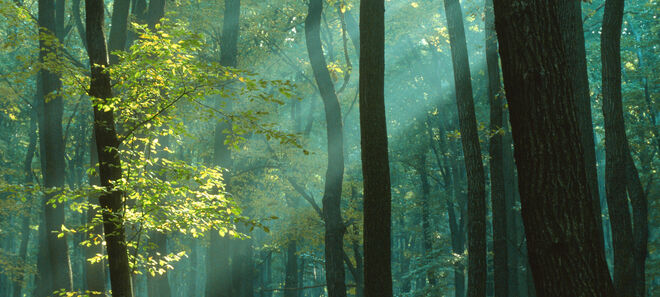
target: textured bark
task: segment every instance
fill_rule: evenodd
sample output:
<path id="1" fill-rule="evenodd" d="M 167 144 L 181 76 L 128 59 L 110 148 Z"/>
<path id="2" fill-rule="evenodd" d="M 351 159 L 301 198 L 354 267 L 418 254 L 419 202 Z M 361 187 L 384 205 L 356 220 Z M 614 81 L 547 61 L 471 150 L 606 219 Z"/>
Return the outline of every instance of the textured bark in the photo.
<path id="1" fill-rule="evenodd" d="M 584 33 L 582 21 L 581 2 L 572 0 L 558 0 L 560 25 L 563 40 L 567 52 L 575 53 L 566 56 L 568 64 L 570 77 L 575 89 L 576 99 L 575 103 L 577 118 L 584 150 L 585 168 L 589 187 L 591 188 L 592 201 L 597 222 L 602 225 L 600 198 L 598 187 L 598 180 L 596 167 L 595 146 L 592 119 L 591 104 L 587 69 Z"/>
<path id="2" fill-rule="evenodd" d="M 390 177 L 384 95 L 384 71 L 385 67 L 384 48 L 385 33 L 384 22 L 384 0 L 362 0 L 360 4 L 360 69 L 359 77 L 361 152 L 364 193 L 364 232 L 363 236 L 364 248 L 364 297 L 387 297 L 393 295 L 392 286 L 391 261 L 391 200 Z"/>
<path id="3" fill-rule="evenodd" d="M 65 170 L 66 164 L 64 158 L 65 151 L 62 128 L 63 100 L 59 92 L 61 81 L 59 75 L 43 68 L 40 72 L 41 80 L 41 92 L 42 96 L 38 105 L 41 117 L 38 122 L 42 162 L 43 181 L 45 189 L 60 188 L 65 185 Z M 73 282 L 71 266 L 66 236 L 58 239 L 58 234 L 65 222 L 64 206 L 55 208 L 45 203 L 54 197 L 59 190 L 51 190 L 46 193 L 44 200 L 44 211 L 48 258 L 52 280 L 51 287 L 47 289 L 48 293 L 61 289 L 72 290 Z M 60 2 L 41 0 L 38 4 L 38 22 L 40 34 L 39 46 L 40 52 L 39 57 L 40 61 L 44 61 L 47 55 L 54 53 L 53 35 L 47 34 L 56 34 L 55 39 L 60 40 L 63 23 L 61 16 L 64 3 Z"/>
<path id="4" fill-rule="evenodd" d="M 487 276 L 486 263 L 486 226 L 485 179 L 478 136 L 476 119 L 473 98 L 466 40 L 464 30 L 462 10 L 458 0 L 445 0 L 445 10 L 450 41 L 459 120 L 459 126 L 468 181 L 468 293 L 469 297 L 485 296 Z"/>
<path id="5" fill-rule="evenodd" d="M 504 181 L 503 144 L 502 138 L 503 124 L 503 98 L 501 88 L 499 65 L 499 58 L 497 52 L 497 41 L 495 33 L 494 16 L 492 8 L 492 0 L 486 0 L 486 40 L 485 45 L 488 76 L 488 99 L 490 103 L 490 130 L 493 134 L 490 139 L 489 149 L 490 159 L 490 175 L 493 230 L 494 297 L 509 297 L 509 278 L 507 232 L 507 207 Z"/>
<path id="6" fill-rule="evenodd" d="M 320 24 L 323 7 L 323 0 L 311 0 L 308 5 L 308 14 L 305 21 L 305 34 L 307 49 L 315 79 L 323 100 L 327 125 L 327 140 L 328 164 L 325 179 L 324 195 L 322 199 L 325 228 L 324 240 L 325 246 L 325 256 L 326 278 L 328 293 L 330 297 L 346 297 L 345 272 L 343 262 L 343 237 L 345 230 L 341 215 L 341 196 L 344 166 L 342 120 L 340 107 L 323 53 L 320 37 Z"/>
<path id="7" fill-rule="evenodd" d="M 614 296 L 614 291 L 608 272 L 598 225 L 595 217 L 591 191 L 585 170 L 584 152 L 575 110 L 577 95 L 571 80 L 566 56 L 574 54 L 566 52 L 559 23 L 558 4 L 550 1 L 530 0 L 523 5 L 519 2 L 507 0 L 496 0 L 494 4 L 496 28 L 499 41 L 505 88 L 509 105 L 512 130 L 515 149 L 514 153 L 519 175 L 525 177 L 519 181 L 523 220 L 526 232 L 529 261 L 534 280 L 537 296 Z"/>
<path id="8" fill-rule="evenodd" d="M 614 267 L 613 278 L 616 291 L 618 296 L 633 296 L 635 287 L 634 256 L 633 232 L 626 188 L 626 171 L 629 152 L 623 114 L 621 87 L 621 66 L 620 45 L 624 5 L 624 0 L 606 0 L 604 9 L 601 42 L 603 106 L 603 113 L 605 134 L 606 161 L 605 166 L 606 194 L 609 214 L 612 231 L 612 241 L 614 256 Z"/>
<path id="9" fill-rule="evenodd" d="M 122 178 L 121 160 L 118 149 L 119 143 L 115 127 L 113 111 L 105 111 L 94 104 L 94 132 L 96 136 L 96 145 L 99 163 L 99 170 L 101 185 L 108 191 L 100 196 L 99 201 L 101 206 L 108 257 L 111 287 L 114 297 L 129 297 L 133 296 L 126 242 L 123 224 L 123 204 L 121 191 L 114 189 L 112 182 Z M 103 104 L 107 99 L 112 97 L 110 78 L 103 68 L 109 66 L 108 53 L 103 30 L 104 16 L 103 0 L 86 0 L 86 35 L 89 59 L 91 66 L 91 81 L 89 92 L 95 102 Z"/>

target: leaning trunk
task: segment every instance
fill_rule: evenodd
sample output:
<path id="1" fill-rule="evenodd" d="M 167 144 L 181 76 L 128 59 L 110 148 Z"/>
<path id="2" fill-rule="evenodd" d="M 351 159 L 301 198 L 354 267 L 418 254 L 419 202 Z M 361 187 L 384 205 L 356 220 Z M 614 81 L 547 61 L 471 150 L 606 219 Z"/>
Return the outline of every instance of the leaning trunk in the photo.
<path id="1" fill-rule="evenodd" d="M 459 120 L 459 125 L 468 181 L 468 297 L 485 296 L 487 276 L 486 263 L 486 225 L 485 180 L 475 114 L 466 41 L 463 22 L 462 10 L 458 0 L 445 0 L 445 10 L 450 41 Z"/>
<path id="2" fill-rule="evenodd" d="M 557 2 L 530 0 L 521 6 L 517 1 L 499 0 L 494 2 L 496 28 L 499 42 L 505 88 L 509 104 L 511 124 L 515 149 L 514 153 L 519 175 L 525 177 L 519 181 L 523 220 L 527 239 L 528 256 L 538 297 L 555 296 L 615 296 L 606 264 L 602 242 L 591 197 L 591 191 L 585 170 L 584 151 L 575 109 L 577 96 L 569 74 L 567 56 L 576 54 L 565 50 L 560 29 Z"/>
<path id="3" fill-rule="evenodd" d="M 321 94 L 324 104 L 327 126 L 327 140 L 328 164 L 325 179 L 324 195 L 322 199 L 325 228 L 325 258 L 327 289 L 330 297 L 346 297 L 345 273 L 343 262 L 343 237 L 345 228 L 341 215 L 341 196 L 344 167 L 342 122 L 340 107 L 323 53 L 320 37 L 320 24 L 323 5 L 323 0 L 311 0 L 308 5 L 308 15 L 305 21 L 305 35 L 308 53 L 316 82 Z"/>
<path id="4" fill-rule="evenodd" d="M 634 264 L 634 256 L 633 233 L 626 189 L 626 176 L 628 146 L 623 115 L 621 87 L 621 72 L 620 43 L 624 5 L 624 0 L 607 0 L 605 4 L 601 40 L 602 72 L 603 104 L 603 113 L 605 133 L 606 162 L 605 164 L 606 194 L 612 233 L 612 241 L 614 256 L 614 269 L 613 276 L 615 289 L 619 296 L 633 296 L 635 283 Z"/>

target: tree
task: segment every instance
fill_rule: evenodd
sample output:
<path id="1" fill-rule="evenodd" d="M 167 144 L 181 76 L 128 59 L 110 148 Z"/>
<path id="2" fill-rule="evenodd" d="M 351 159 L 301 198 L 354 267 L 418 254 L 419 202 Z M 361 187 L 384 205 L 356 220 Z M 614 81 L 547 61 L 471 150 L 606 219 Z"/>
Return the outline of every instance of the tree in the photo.
<path id="1" fill-rule="evenodd" d="M 553 2 L 531 0 L 522 5 L 514 1 L 499 0 L 494 2 L 496 31 L 498 36 L 505 90 L 509 104 L 511 124 L 515 149 L 514 153 L 520 179 L 519 184 L 523 220 L 526 234 L 529 260 L 538 296 L 615 296 L 605 260 L 604 251 L 595 215 L 585 168 L 584 151 L 575 110 L 577 94 L 570 77 L 567 56 L 574 54 L 566 51 L 559 23 L 558 4 Z"/>
<path id="2" fill-rule="evenodd" d="M 477 128 L 477 124 L 475 115 L 467 47 L 463 23 L 462 9 L 458 0 L 445 0 L 445 11 L 451 48 L 453 70 L 459 119 L 459 124 L 468 182 L 468 213 L 467 217 L 468 233 L 468 293 L 468 297 L 485 296 L 487 272 L 486 267 L 486 222 L 485 179 Z"/>
<path id="3" fill-rule="evenodd" d="M 385 39 L 384 18 L 384 0 L 365 0 L 360 2 L 360 73 L 359 77 L 361 152 L 364 193 L 364 271 L 365 297 L 383 297 L 392 296 L 392 279 L 390 263 L 391 253 L 391 201 L 390 176 L 384 96 L 384 71 L 385 67 L 384 44 Z"/>
<path id="4" fill-rule="evenodd" d="M 65 184 L 65 151 L 63 138 L 62 117 L 64 106 L 60 91 L 62 85 L 60 76 L 51 69 L 41 69 L 40 74 L 40 101 L 38 105 L 40 117 L 38 121 L 42 171 L 44 179 L 44 185 L 47 189 L 44 201 L 44 229 L 46 241 L 39 244 L 45 244 L 48 252 L 48 259 L 49 269 L 40 269 L 40 276 L 46 285 L 45 291 L 37 294 L 50 294 L 54 291 L 61 289 L 71 290 L 73 283 L 71 266 L 66 238 L 58 238 L 58 233 L 65 222 L 64 207 L 56 207 L 50 202 Z M 57 4 L 53 1 L 40 0 L 38 4 L 39 46 L 39 60 L 43 63 L 51 62 L 56 53 L 56 48 L 59 41 L 63 36 L 62 27 L 64 22 L 61 10 L 63 10 L 63 1 Z M 45 278 L 51 278 L 50 284 Z"/>
<path id="5" fill-rule="evenodd" d="M 122 176 L 121 160 L 119 153 L 119 145 L 112 108 L 106 109 L 107 100 L 112 97 L 112 89 L 109 75 L 105 69 L 109 64 L 107 47 L 103 30 L 104 16 L 104 6 L 102 0 L 86 0 L 86 39 L 91 70 L 91 81 L 88 93 L 93 98 L 94 108 L 94 129 L 99 165 L 100 184 L 106 189 L 98 199 L 101 207 L 108 258 L 111 288 L 114 296 L 119 297 L 132 297 L 133 294 L 123 222 L 123 205 L 122 192 L 114 187 L 113 182 L 120 180 Z"/>
<path id="6" fill-rule="evenodd" d="M 341 196 L 344 168 L 342 118 L 339 102 L 327 66 L 323 52 L 320 36 L 320 25 L 323 6 L 323 0 L 310 0 L 308 7 L 308 14 L 305 20 L 305 34 L 307 49 L 314 76 L 324 104 L 327 127 L 327 140 L 328 162 L 325 178 L 324 194 L 322 199 L 323 211 L 323 218 L 325 225 L 325 233 L 324 237 L 326 277 L 328 293 L 330 297 L 346 297 L 345 272 L 343 262 L 343 237 L 345 229 L 341 214 Z"/>
<path id="7" fill-rule="evenodd" d="M 604 9 L 601 42 L 603 104 L 603 113 L 605 133 L 605 152 L 606 158 L 605 179 L 607 200 L 612 232 L 612 241 L 614 256 L 614 270 L 613 274 L 614 286 L 618 295 L 623 296 L 636 296 L 636 277 L 640 277 L 634 267 L 636 252 L 634 241 L 633 229 L 626 190 L 631 170 L 635 170 L 630 153 L 623 115 L 621 84 L 621 59 L 620 46 L 624 6 L 624 0 L 606 0 Z M 632 194 L 630 199 L 635 200 Z"/>
<path id="8" fill-rule="evenodd" d="M 504 180 L 503 135 L 503 98 L 501 90 L 499 63 L 499 58 L 497 52 L 497 41 L 495 33 L 494 15 L 492 5 L 492 0 L 486 0 L 486 56 L 488 75 L 488 94 L 490 106 L 490 133 L 492 133 L 489 146 L 490 160 L 490 172 L 493 228 L 494 296 L 499 297 L 509 296 L 509 282 L 507 236 L 507 206 Z"/>

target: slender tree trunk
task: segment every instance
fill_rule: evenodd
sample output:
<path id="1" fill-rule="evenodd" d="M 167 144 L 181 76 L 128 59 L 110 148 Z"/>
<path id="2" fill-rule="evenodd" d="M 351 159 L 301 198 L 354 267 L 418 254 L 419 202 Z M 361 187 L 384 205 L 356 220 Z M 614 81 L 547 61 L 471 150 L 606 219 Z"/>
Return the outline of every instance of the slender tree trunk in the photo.
<path id="1" fill-rule="evenodd" d="M 128 29 L 128 20 L 130 4 L 131 0 L 114 0 L 113 11 L 111 21 L 112 26 L 111 27 L 109 39 L 110 63 L 112 65 L 118 63 L 118 56 L 114 55 L 113 52 L 125 50 L 127 41 Z"/>
<path id="2" fill-rule="evenodd" d="M 606 0 L 603 18 L 603 29 L 601 37 L 602 70 L 603 106 L 604 127 L 605 131 L 606 164 L 606 193 L 610 220 L 611 224 L 614 256 L 614 286 L 619 296 L 633 296 L 635 284 L 634 263 L 634 252 L 633 233 L 631 219 L 626 191 L 626 170 L 628 161 L 626 157 L 629 152 L 623 114 L 621 87 L 621 72 L 620 43 L 624 5 L 624 0 Z"/>
<path id="3" fill-rule="evenodd" d="M 94 126 L 101 184 L 108 191 L 100 196 L 99 201 L 101 206 L 109 265 L 111 287 L 114 297 L 129 297 L 133 296 L 126 242 L 123 223 L 123 205 L 122 192 L 113 188 L 113 182 L 122 178 L 121 160 L 118 149 L 119 145 L 115 125 L 113 111 L 106 111 L 97 105 L 106 103 L 107 98 L 113 97 L 109 74 L 103 69 L 109 65 L 108 54 L 103 30 L 104 16 L 104 6 L 102 0 L 86 0 L 86 36 L 91 67 L 91 80 L 89 95 L 93 97 L 94 105 Z"/>
<path id="4" fill-rule="evenodd" d="M 345 272 L 343 261 L 343 237 L 345 228 L 341 215 L 341 196 L 344 167 L 342 122 L 340 107 L 323 53 L 320 37 L 320 24 L 323 7 L 323 0 L 310 0 L 308 7 L 308 15 L 305 21 L 305 34 L 307 49 L 315 79 L 323 100 L 327 125 L 327 138 L 328 164 L 325 179 L 324 195 L 322 200 L 325 229 L 324 241 L 325 245 L 325 260 L 327 289 L 330 297 L 346 297 Z"/>
<path id="5" fill-rule="evenodd" d="M 29 140 L 24 161 L 23 160 L 24 180 L 24 185 L 33 185 L 33 181 L 32 162 L 36 153 L 37 139 L 37 112 L 34 107 L 33 107 L 30 113 L 30 121 L 28 133 Z M 30 210 L 28 209 L 22 220 L 21 239 L 18 255 L 25 265 L 27 263 L 27 253 L 30 236 Z M 26 278 L 26 271 L 21 271 L 13 283 L 13 297 L 20 297 L 24 282 Z M 39 100 L 39 97 L 34 99 Z"/>
<path id="6" fill-rule="evenodd" d="M 497 38 L 495 33 L 494 14 L 492 8 L 492 0 L 486 0 L 486 10 L 485 14 L 486 20 L 486 56 L 488 75 L 488 94 L 490 105 L 490 130 L 492 134 L 489 145 L 491 193 L 492 206 L 494 267 L 494 297 L 509 297 L 509 281 L 507 231 L 507 207 L 504 181 L 503 144 L 502 138 L 503 130 L 503 99 L 500 80 L 499 59 L 497 52 Z"/>
<path id="7" fill-rule="evenodd" d="M 513 159 L 512 142 L 511 134 L 509 130 L 509 122 L 507 114 L 505 112 L 503 122 L 504 135 L 502 139 L 503 143 L 503 171 L 507 213 L 507 234 L 508 256 L 509 280 L 509 291 L 511 295 L 523 297 L 527 294 L 521 294 L 520 282 L 521 262 L 522 257 L 519 244 L 522 231 L 522 224 L 520 215 L 515 206 L 517 199 L 516 191 L 517 189 L 515 181 L 515 164 Z"/>
<path id="8" fill-rule="evenodd" d="M 64 156 L 65 152 L 62 127 L 62 117 L 64 106 L 60 93 L 61 83 L 59 75 L 46 69 L 40 70 L 42 102 L 38 105 L 41 110 L 41 117 L 39 121 L 39 134 L 42 157 L 42 169 L 44 180 L 44 186 L 48 189 L 44 201 L 45 224 L 48 247 L 48 258 L 51 267 L 52 283 L 47 293 L 60 289 L 72 290 L 73 283 L 71 266 L 66 236 L 58 239 L 58 234 L 65 222 L 64 206 L 56 207 L 45 203 L 54 197 L 61 190 L 51 188 L 62 188 L 65 184 L 65 163 Z M 39 61 L 45 61 L 48 55 L 52 55 L 54 51 L 53 36 L 57 41 L 62 34 L 57 34 L 63 23 L 63 18 L 57 18 L 61 2 L 56 5 L 55 1 L 40 0 L 38 4 L 38 22 L 40 34 L 39 46 L 40 50 Z"/>
<path id="9" fill-rule="evenodd" d="M 570 78 L 567 56 L 575 53 L 567 52 L 562 39 L 562 32 L 559 25 L 558 4 L 554 2 L 530 0 L 521 5 L 516 1 L 498 0 L 494 2 L 496 28 L 499 41 L 505 88 L 509 103 L 511 123 L 515 148 L 515 158 L 519 175 L 526 177 L 519 182 L 523 218 L 527 239 L 528 255 L 538 297 L 555 296 L 614 296 L 614 291 L 608 272 L 598 224 L 595 217 L 591 191 L 585 170 L 584 152 L 575 107 L 577 94 Z"/>
<path id="10" fill-rule="evenodd" d="M 462 10 L 458 0 L 444 0 L 451 50 L 460 128 L 461 138 L 465 158 L 465 164 L 468 180 L 468 297 L 485 296 L 487 276 L 486 263 L 486 226 L 485 179 L 478 136 L 476 119 L 473 99 L 467 48 L 464 29 Z"/>
<path id="11" fill-rule="evenodd" d="M 361 152 L 364 194 L 364 233 L 363 237 L 364 247 L 364 297 L 393 297 L 392 285 L 391 260 L 391 200 L 390 177 L 384 95 L 384 71 L 385 67 L 384 44 L 385 37 L 384 16 L 385 9 L 383 0 L 362 0 L 360 4 L 360 73 L 359 77 Z"/>

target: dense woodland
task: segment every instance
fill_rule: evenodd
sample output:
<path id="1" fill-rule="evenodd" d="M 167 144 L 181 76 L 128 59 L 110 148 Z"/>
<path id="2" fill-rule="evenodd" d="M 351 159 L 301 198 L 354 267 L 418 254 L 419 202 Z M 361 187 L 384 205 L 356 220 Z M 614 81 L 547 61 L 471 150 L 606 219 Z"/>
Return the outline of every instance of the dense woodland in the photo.
<path id="1" fill-rule="evenodd" d="M 659 131 L 660 7 L 657 0 L 415 0 L 0 0 L 0 296 L 233 297 L 387 297 L 446 296 L 467 297 L 660 296 L 660 137 Z"/>

